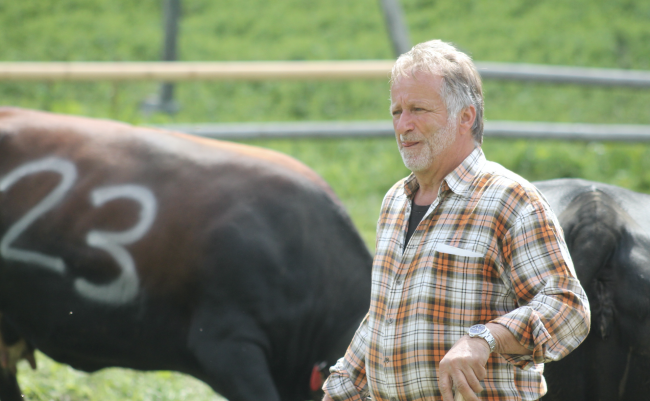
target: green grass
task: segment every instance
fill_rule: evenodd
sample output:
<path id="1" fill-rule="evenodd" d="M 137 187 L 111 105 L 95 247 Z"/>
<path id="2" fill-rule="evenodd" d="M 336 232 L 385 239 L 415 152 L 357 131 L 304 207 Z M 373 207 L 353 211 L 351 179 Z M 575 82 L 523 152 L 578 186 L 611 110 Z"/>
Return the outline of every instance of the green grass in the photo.
<path id="1" fill-rule="evenodd" d="M 492 0 L 402 0 L 413 42 L 437 38 L 453 42 L 477 60 L 650 70 L 650 2 L 643 0 Z M 139 103 L 158 90 L 158 83 L 78 83 L 0 82 L 0 103 L 139 123 L 338 120 L 389 120 L 387 81 L 341 82 L 187 82 L 176 85 L 176 98 L 182 109 L 175 116 L 141 114 Z M 180 28 L 179 59 L 190 61 L 264 60 L 316 60 L 389 59 L 392 55 L 378 0 L 183 0 L 183 17 Z M 0 61 L 146 61 L 159 59 L 161 43 L 161 0 L 24 0 L 16 1 L 0 0 Z M 370 248 L 374 248 L 375 224 L 383 194 L 397 180 L 407 174 L 392 138 L 374 139 L 319 139 L 247 141 L 291 154 L 321 173 L 341 198 Z M 650 91 L 625 88 L 605 88 L 511 82 L 486 81 L 486 117 L 491 120 L 650 124 Z M 646 144 L 632 144 L 495 140 L 487 139 L 483 148 L 487 156 L 531 180 L 565 177 L 583 177 L 650 193 L 650 147 Z M 20 378 L 27 398 L 41 400 L 137 400 L 216 399 L 206 386 L 188 377 L 170 372 L 142 373 L 113 368 L 88 376 L 39 356 L 40 368 L 34 373 L 22 364 Z"/>
<path id="2" fill-rule="evenodd" d="M 75 370 L 68 366 L 59 364 L 37 352 L 38 370 L 32 371 L 26 362 L 21 362 L 19 366 L 20 374 L 19 379 L 25 398 L 34 401 L 51 401 L 123 400 L 138 401 L 181 400 L 221 401 L 225 399 L 215 394 L 207 385 L 189 376 L 178 373 L 165 371 L 151 372 L 142 372 L 115 368 L 105 369 L 93 374 L 89 374 Z"/>
<path id="3" fill-rule="evenodd" d="M 402 0 L 414 43 L 437 37 L 456 43 L 478 60 L 639 69 L 650 69 L 650 4 L 646 1 L 608 0 L 486 1 L 467 0 L 455 1 Z M 198 82 L 177 84 L 177 98 L 182 110 L 173 117 L 162 115 L 144 116 L 139 111 L 139 104 L 158 89 L 155 83 L 0 83 L 0 103 L 124 120 L 136 123 L 387 119 L 388 86 L 382 80 L 365 82 Z M 377 0 L 281 0 L 272 2 L 261 0 L 220 1 L 184 0 L 179 40 L 180 60 L 202 61 L 225 60 L 278 60 L 385 59 L 393 57 Z M 0 61 L 124 61 L 159 60 L 161 42 L 161 1 L 91 0 L 25 0 L 0 3 Z M 552 121 L 598 123 L 650 123 L 650 90 L 612 89 L 490 81 L 486 83 L 486 117 L 493 120 Z"/>

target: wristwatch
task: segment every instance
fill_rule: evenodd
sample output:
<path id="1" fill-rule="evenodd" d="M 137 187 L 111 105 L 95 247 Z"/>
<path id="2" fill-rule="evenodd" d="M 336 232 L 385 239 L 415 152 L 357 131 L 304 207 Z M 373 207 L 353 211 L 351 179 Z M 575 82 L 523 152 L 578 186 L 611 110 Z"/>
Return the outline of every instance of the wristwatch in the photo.
<path id="1" fill-rule="evenodd" d="M 489 344 L 490 352 L 494 352 L 496 346 L 496 342 L 494 338 L 489 330 L 485 325 L 481 324 L 477 324 L 470 327 L 468 331 L 468 335 L 473 338 L 477 337 L 483 339 Z"/>

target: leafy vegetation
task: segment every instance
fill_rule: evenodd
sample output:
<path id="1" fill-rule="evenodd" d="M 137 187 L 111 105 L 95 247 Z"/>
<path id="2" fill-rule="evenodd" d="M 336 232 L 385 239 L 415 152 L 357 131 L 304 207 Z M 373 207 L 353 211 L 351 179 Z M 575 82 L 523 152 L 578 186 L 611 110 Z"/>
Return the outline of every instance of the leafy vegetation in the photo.
<path id="1" fill-rule="evenodd" d="M 25 361 L 19 364 L 19 380 L 26 400 L 41 401 L 130 400 L 137 401 L 182 400 L 223 401 L 224 399 L 215 394 L 207 385 L 191 377 L 174 372 L 163 371 L 153 372 L 138 372 L 126 369 L 110 368 L 91 374 L 77 371 L 66 365 L 59 364 L 39 353 L 37 355 L 39 367 L 34 371 L 29 370 L 29 366 Z"/>
<path id="2" fill-rule="evenodd" d="M 650 2 L 639 0 L 512 0 L 490 1 L 466 0 L 402 0 L 414 43 L 438 37 L 455 43 L 478 60 L 650 70 Z M 386 81 L 353 81 L 349 82 L 189 82 L 176 85 L 176 98 L 182 109 L 175 116 L 142 114 L 139 103 L 159 90 L 157 83 L 68 83 L 0 82 L 0 103 L 147 124 L 185 122 L 289 121 L 296 120 L 388 120 L 388 87 Z M 190 61 L 263 60 L 391 59 L 392 55 L 378 0 L 236 0 L 183 0 L 183 17 L 180 30 L 180 59 Z M 159 59 L 161 44 L 161 0 L 25 0 L 0 2 L 0 61 L 146 61 Z M 286 152 L 305 162 L 325 177 L 346 204 L 369 247 L 373 249 L 375 221 L 384 191 L 407 173 L 391 138 L 349 139 L 258 140 L 248 142 Z M 650 124 L 650 90 L 489 81 L 485 83 L 487 118 L 493 120 Z M 650 193 L 650 147 L 646 144 L 598 143 L 486 139 L 484 147 L 487 156 L 531 180 L 565 177 L 578 177 L 607 182 Z M 192 379 L 168 372 L 142 373 L 113 369 L 88 376 L 39 356 L 41 368 L 33 373 L 21 364 L 21 381 L 27 398 L 41 400 L 133 400 L 214 399 L 210 390 Z"/>

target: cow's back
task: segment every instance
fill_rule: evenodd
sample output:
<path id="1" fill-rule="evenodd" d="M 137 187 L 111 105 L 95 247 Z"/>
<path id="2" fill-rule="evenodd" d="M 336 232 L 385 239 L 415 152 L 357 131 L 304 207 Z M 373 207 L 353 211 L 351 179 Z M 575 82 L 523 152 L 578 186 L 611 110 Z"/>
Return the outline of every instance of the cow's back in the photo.
<path id="1" fill-rule="evenodd" d="M 263 344 L 272 367 L 281 373 L 274 378 L 280 388 L 309 378 L 309 365 L 326 358 L 337 333 L 345 332 L 366 311 L 369 300 L 370 255 L 329 186 L 304 164 L 274 151 L 105 121 L 16 109 L 0 109 L 0 232 L 2 243 L 0 302 L 4 319 L 37 347 L 58 360 L 88 371 L 110 365 L 143 369 L 176 369 L 203 378 L 205 366 L 187 346 L 197 313 L 213 315 L 211 320 L 236 327 L 250 325 L 251 341 Z"/>

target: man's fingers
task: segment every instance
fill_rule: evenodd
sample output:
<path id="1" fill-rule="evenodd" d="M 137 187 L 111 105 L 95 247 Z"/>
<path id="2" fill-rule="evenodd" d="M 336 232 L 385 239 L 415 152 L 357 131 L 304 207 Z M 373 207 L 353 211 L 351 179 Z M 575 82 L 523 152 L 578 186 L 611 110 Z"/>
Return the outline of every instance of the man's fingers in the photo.
<path id="1" fill-rule="evenodd" d="M 460 338 L 443 358 L 440 363 L 439 368 L 439 385 L 444 401 L 454 401 L 454 392 L 461 393 L 466 401 L 478 401 L 477 393 L 481 393 L 483 390 L 481 383 L 487 376 L 486 364 L 489 358 L 489 348 L 483 340 L 470 338 L 465 336 Z"/>
<path id="2" fill-rule="evenodd" d="M 452 393 L 457 390 L 466 393 L 470 392 L 474 394 L 482 392 L 483 388 L 481 382 L 487 375 L 487 371 L 485 367 L 474 364 L 469 364 L 445 369 L 442 373 L 439 385 L 444 401 L 448 401 L 445 395 L 451 400 L 451 395 L 448 389 L 452 389 Z M 475 397 L 468 397 L 466 394 L 466 401 L 470 401 L 476 399 Z"/>
<path id="3" fill-rule="evenodd" d="M 481 380 L 485 378 L 487 373 L 485 367 L 479 366 L 473 366 L 471 371 L 463 372 L 468 386 L 472 389 L 474 393 L 479 393 L 484 390 L 481 384 Z"/>
<path id="4" fill-rule="evenodd" d="M 439 387 L 444 401 L 479 401 L 475 393 L 482 391 L 482 387 L 478 383 L 479 391 L 474 391 L 473 387 L 469 384 L 466 375 L 460 370 L 455 370 L 450 374 L 446 374 L 439 379 Z M 474 379 L 477 383 L 476 378 Z"/>
<path id="5" fill-rule="evenodd" d="M 461 394 L 465 401 L 479 401 L 475 391 L 470 386 L 467 381 L 465 376 L 461 373 L 458 375 L 463 377 L 458 379 L 458 381 L 454 381 L 454 385 L 456 394 Z"/>
<path id="6" fill-rule="evenodd" d="M 451 375 L 447 373 L 443 373 L 439 378 L 439 388 L 442 395 L 443 401 L 454 401 L 454 396 L 452 387 L 453 381 Z"/>

